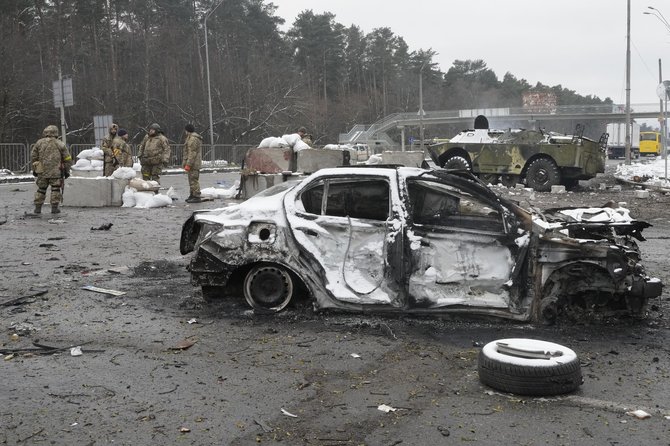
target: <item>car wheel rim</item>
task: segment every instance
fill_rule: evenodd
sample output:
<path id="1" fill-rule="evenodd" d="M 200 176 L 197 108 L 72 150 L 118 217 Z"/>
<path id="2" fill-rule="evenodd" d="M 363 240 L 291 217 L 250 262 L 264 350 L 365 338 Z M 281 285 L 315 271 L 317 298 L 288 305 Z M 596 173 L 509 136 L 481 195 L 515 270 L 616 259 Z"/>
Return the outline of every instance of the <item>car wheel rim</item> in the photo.
<path id="1" fill-rule="evenodd" d="M 282 268 L 273 266 L 262 266 L 254 268 L 250 271 L 245 280 L 244 292 L 246 300 L 254 309 L 263 311 L 276 312 L 286 307 L 291 299 L 293 292 L 293 284 L 289 273 Z"/>

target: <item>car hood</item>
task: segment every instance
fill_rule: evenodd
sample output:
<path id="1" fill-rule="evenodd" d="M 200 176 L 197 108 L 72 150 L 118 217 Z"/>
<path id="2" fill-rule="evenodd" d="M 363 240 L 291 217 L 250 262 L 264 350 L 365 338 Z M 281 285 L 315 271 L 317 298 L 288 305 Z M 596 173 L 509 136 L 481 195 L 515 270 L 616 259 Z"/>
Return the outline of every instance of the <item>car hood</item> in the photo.
<path id="1" fill-rule="evenodd" d="M 236 204 L 223 208 L 216 209 L 195 214 L 194 219 L 198 222 L 204 222 L 226 226 L 233 225 L 247 225 L 252 221 L 272 221 L 279 224 L 283 223 L 285 225 L 285 218 L 283 210 L 283 199 L 287 191 L 270 196 L 258 197 L 253 197 L 240 204 Z"/>
<path id="2" fill-rule="evenodd" d="M 602 207 L 581 208 L 573 207 L 555 208 L 533 214 L 533 227 L 538 232 L 553 232 L 577 238 L 597 239 L 610 238 L 606 235 L 631 236 L 641 241 L 645 240 L 641 234 L 642 230 L 653 225 L 646 222 L 633 219 L 628 209 L 621 207 L 614 207 L 606 205 Z"/>

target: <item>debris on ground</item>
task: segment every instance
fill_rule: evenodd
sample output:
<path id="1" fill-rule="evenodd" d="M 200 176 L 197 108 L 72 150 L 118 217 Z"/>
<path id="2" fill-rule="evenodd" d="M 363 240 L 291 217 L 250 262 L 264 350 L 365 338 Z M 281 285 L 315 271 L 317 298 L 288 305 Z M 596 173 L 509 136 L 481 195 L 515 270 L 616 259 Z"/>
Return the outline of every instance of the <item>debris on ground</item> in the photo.
<path id="1" fill-rule="evenodd" d="M 281 408 L 281 413 L 286 416 L 296 418 L 298 418 L 298 416 L 287 411 L 283 408 Z"/>
<path id="2" fill-rule="evenodd" d="M 70 355 L 73 356 L 82 356 L 83 354 L 81 346 L 76 346 L 71 348 L 70 349 Z"/>
<path id="3" fill-rule="evenodd" d="M 31 333 L 39 331 L 40 329 L 36 327 L 32 324 L 27 322 L 12 322 L 10 325 L 9 330 L 20 336 L 26 336 L 31 334 Z"/>
<path id="4" fill-rule="evenodd" d="M 193 346 L 196 342 L 196 340 L 194 340 L 184 339 L 176 344 L 175 346 L 170 348 L 170 350 L 184 350 L 188 349 Z"/>
<path id="5" fill-rule="evenodd" d="M 377 406 L 377 409 L 381 411 L 386 413 L 393 412 L 397 411 L 398 409 L 385 404 L 384 404 Z"/>
<path id="6" fill-rule="evenodd" d="M 105 223 L 96 228 L 97 227 L 91 227 L 91 230 L 94 231 L 98 230 L 103 231 L 103 230 L 106 231 L 110 230 L 113 225 L 113 223 Z"/>
<path id="7" fill-rule="evenodd" d="M 45 294 L 49 291 L 45 289 L 39 289 L 41 290 L 36 290 L 29 294 L 10 299 L 2 302 L 0 302 L 0 306 L 5 306 L 22 305 L 28 302 L 21 302 L 25 299 L 28 299 L 33 297 L 37 297 Z"/>
<path id="8" fill-rule="evenodd" d="M 651 418 L 651 415 L 643 410 L 639 409 L 638 410 L 626 412 L 626 415 L 629 415 L 641 420 L 644 419 Z"/>
<path id="9" fill-rule="evenodd" d="M 126 292 L 119 291 L 115 290 L 105 289 L 97 287 L 91 285 L 87 285 L 83 287 L 82 288 L 82 289 L 99 293 L 104 294 L 112 295 L 113 296 L 121 296 L 126 294 Z"/>

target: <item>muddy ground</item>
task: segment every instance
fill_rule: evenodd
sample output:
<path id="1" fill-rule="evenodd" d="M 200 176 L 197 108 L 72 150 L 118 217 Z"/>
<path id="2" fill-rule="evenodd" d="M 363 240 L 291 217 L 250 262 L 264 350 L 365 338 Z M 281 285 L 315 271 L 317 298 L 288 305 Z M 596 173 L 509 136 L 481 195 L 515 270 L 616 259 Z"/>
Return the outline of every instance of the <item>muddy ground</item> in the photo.
<path id="1" fill-rule="evenodd" d="M 34 184 L 0 184 L 2 255 L 0 262 L 0 303 L 22 296 L 29 297 L 0 307 L 0 347 L 8 351 L 36 348 L 33 343 L 59 348 L 80 345 L 84 354 L 72 357 L 69 349 L 5 354 L 0 364 L 0 444 L 102 445 L 189 444 L 393 445 L 446 444 L 593 445 L 670 445 L 670 347 L 670 295 L 666 288 L 645 319 L 547 327 L 498 321 L 404 317 L 375 317 L 330 313 L 316 314 L 304 303 L 273 317 L 253 315 L 240 296 L 213 303 L 204 302 L 199 290 L 188 284 L 187 260 L 178 253 L 180 226 L 193 209 L 219 206 L 221 202 L 189 205 L 177 200 L 174 207 L 148 210 L 117 208 L 68 208 L 55 222 L 48 213 L 39 218 L 24 218 L 24 211 L 31 209 Z M 529 398 L 497 393 L 479 383 L 476 369 L 479 346 L 498 338 L 522 336 L 570 345 L 580 356 L 585 383 L 576 394 L 555 398 Z M 622 191 L 586 189 L 563 195 L 510 190 L 505 193 L 527 206 L 599 205 L 607 201 L 626 202 L 633 215 L 655 224 L 644 232 L 649 241 L 641 244 L 649 272 L 670 284 L 670 197 L 652 193 L 651 199 L 635 199 L 631 188 Z M 119 297 L 81 289 L 87 284 L 127 292 Z M 164 186 L 175 185 L 184 196 L 185 176 L 164 176 Z M 202 177 L 203 188 L 233 175 L 207 174 Z M 624 414 L 630 409 L 644 409 L 653 416 L 642 421 Z M 387 414 L 376 408 L 383 403 L 399 410 Z M 90 230 L 112 222 L 110 231 Z M 597 180 L 613 187 L 614 181 L 607 177 Z"/>

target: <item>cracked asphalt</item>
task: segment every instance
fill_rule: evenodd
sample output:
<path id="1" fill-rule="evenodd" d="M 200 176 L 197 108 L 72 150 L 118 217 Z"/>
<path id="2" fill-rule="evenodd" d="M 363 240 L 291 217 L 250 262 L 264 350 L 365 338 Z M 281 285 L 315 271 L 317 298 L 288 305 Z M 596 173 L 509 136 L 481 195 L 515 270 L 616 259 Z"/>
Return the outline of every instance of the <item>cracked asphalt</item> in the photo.
<path id="1" fill-rule="evenodd" d="M 340 313 L 315 313 L 307 302 L 299 302 L 275 317 L 254 315 L 239 294 L 209 304 L 189 282 L 187 261 L 178 251 L 180 227 L 194 209 L 220 206 L 221 202 L 188 205 L 179 199 L 173 207 L 145 210 L 121 208 L 68 208 L 54 221 L 48 213 L 39 218 L 27 218 L 35 186 L 31 184 L 0 184 L 0 232 L 3 242 L 0 273 L 0 347 L 5 353 L 0 360 L 0 444 L 104 445 L 172 444 L 409 445 L 429 444 L 608 445 L 670 445 L 670 331 L 670 295 L 667 288 L 643 320 L 611 320 L 596 324 L 539 326 L 481 319 L 365 316 Z M 579 354 L 585 382 L 575 394 L 551 398 L 532 398 L 500 393 L 481 385 L 477 376 L 477 354 L 483 344 L 502 337 L 530 337 L 567 345 Z M 624 202 L 634 216 L 655 225 L 643 232 L 649 241 L 640 244 L 648 271 L 670 284 L 670 197 L 654 193 L 648 200 L 635 199 L 629 186 L 620 191 L 588 189 L 559 196 L 509 189 L 504 193 L 523 204 L 543 208 L 567 205 L 599 205 L 607 201 Z M 173 186 L 185 198 L 187 187 L 184 175 L 163 176 L 164 186 Z M 235 175 L 229 173 L 201 175 L 203 188 Z M 82 289 L 85 284 L 126 293 L 116 297 Z M 638 408 L 652 415 L 643 421 L 625 413 Z M 70 346 L 82 346 L 82 356 L 70 356 Z M 397 409 L 387 413 L 377 410 L 382 403 Z M 112 222 L 109 231 L 90 230 Z"/>

